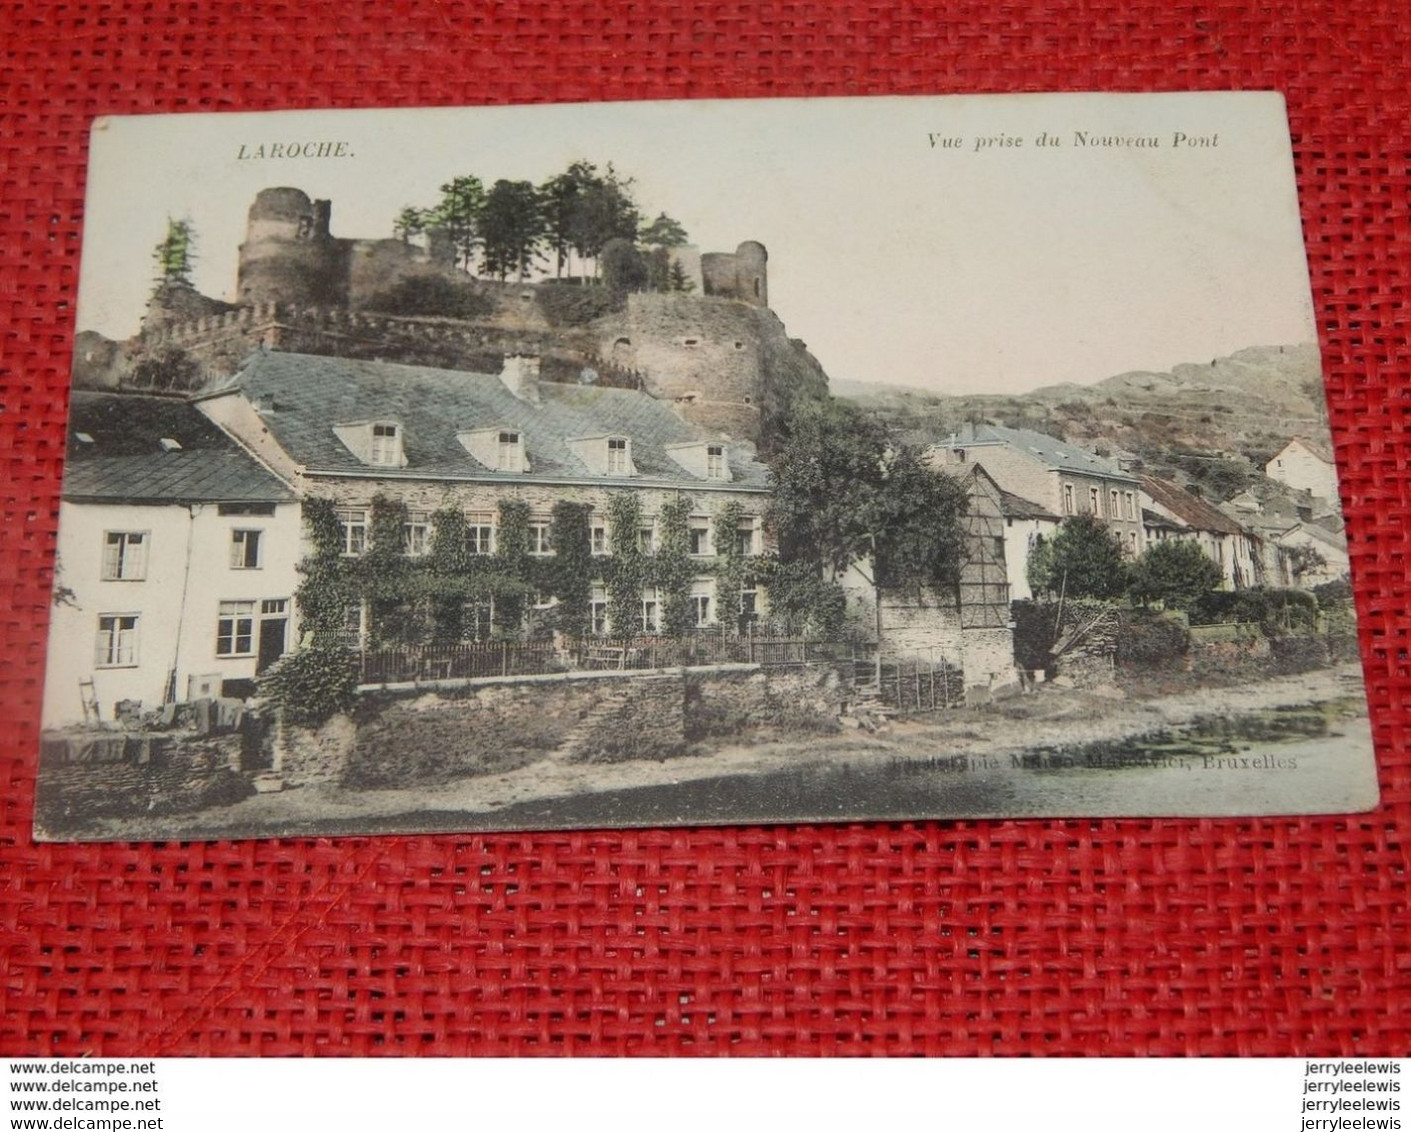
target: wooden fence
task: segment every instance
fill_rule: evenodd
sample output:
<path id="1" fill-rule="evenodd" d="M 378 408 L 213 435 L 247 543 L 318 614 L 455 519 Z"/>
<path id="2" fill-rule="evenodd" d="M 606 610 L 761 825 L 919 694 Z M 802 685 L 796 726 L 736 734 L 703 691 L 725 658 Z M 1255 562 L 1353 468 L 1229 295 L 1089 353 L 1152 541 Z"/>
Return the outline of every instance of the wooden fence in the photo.
<path id="1" fill-rule="evenodd" d="M 554 674 L 578 670 L 646 670 L 739 663 L 773 667 L 800 666 L 813 663 L 851 662 L 857 657 L 854 647 L 847 643 L 810 641 L 802 638 L 753 637 L 704 632 L 681 638 L 642 636 L 627 638 L 594 637 L 556 643 L 504 641 L 376 647 L 349 647 L 357 658 L 359 684 L 368 685 L 421 682 L 438 680 Z"/>
<path id="2" fill-rule="evenodd" d="M 887 707 L 900 714 L 914 714 L 961 706 L 966 702 L 963 671 L 959 663 L 936 652 L 923 656 L 918 656 L 883 663 L 880 668 L 880 678 L 875 660 L 855 661 L 855 680 L 859 692 L 873 694 Z"/>

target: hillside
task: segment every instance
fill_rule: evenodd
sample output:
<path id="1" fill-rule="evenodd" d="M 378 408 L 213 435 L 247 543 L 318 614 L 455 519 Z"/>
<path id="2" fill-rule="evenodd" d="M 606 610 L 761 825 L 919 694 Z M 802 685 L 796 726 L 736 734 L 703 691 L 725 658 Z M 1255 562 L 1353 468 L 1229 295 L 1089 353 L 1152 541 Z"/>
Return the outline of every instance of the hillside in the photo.
<path id="1" fill-rule="evenodd" d="M 943 395 L 910 388 L 835 382 L 833 391 L 879 417 L 915 444 L 941 440 L 967 421 L 1033 428 L 1101 452 L 1126 452 L 1140 457 L 1148 470 L 1199 484 L 1223 499 L 1254 483 L 1267 460 L 1294 435 L 1324 435 L 1327 428 L 1319 351 L 1315 344 L 1250 348 L 1204 363 L 1182 364 L 1165 373 L 1127 372 L 1088 385 L 1068 384 L 1043 387 L 1023 395 Z"/>

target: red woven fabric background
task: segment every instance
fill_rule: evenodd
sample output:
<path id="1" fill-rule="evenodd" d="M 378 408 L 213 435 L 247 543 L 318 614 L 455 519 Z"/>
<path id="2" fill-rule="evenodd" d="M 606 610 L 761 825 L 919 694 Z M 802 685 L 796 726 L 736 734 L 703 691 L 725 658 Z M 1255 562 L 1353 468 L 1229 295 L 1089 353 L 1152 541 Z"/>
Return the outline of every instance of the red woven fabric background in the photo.
<path id="1" fill-rule="evenodd" d="M 492 3 L 47 3 L 0 1 L 0 747 L 0 1050 L 13 1054 L 919 1053 L 952 1054 L 1405 1054 L 1411 1046 L 1411 931 L 1406 890 L 1411 811 L 1407 545 L 1408 308 L 1411 244 L 1407 12 L 1399 0 L 1344 0 L 1287 6 L 1102 0 L 835 4 L 497 0 Z M 29 826 L 90 120 L 97 113 L 696 97 L 1272 87 L 1287 92 L 1347 513 L 1385 802 L 1374 815 L 1318 820 L 980 822 L 198 844 L 34 846 Z"/>

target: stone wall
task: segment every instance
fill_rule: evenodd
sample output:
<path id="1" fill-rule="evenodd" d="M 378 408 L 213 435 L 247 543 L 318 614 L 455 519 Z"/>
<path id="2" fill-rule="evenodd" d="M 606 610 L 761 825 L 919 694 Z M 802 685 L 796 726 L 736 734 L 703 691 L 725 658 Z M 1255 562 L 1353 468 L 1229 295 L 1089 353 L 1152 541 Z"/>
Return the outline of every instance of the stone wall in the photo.
<path id="1" fill-rule="evenodd" d="M 187 812 L 234 802 L 254 792 L 247 778 L 236 771 L 241 761 L 241 740 L 237 734 L 201 740 L 173 735 L 139 735 L 116 733 L 76 737 L 60 735 L 47 736 L 42 740 L 36 804 L 36 823 L 50 834 L 60 833 L 70 824 L 92 818 Z"/>
<path id="2" fill-rule="evenodd" d="M 847 671 L 827 665 L 763 670 L 749 664 L 647 673 L 595 673 L 468 682 L 457 686 L 410 688 L 364 693 L 352 719 L 340 715 L 318 729 L 280 728 L 273 763 L 287 785 L 385 788 L 507 772 L 535 762 L 594 763 L 665 758 L 680 752 L 687 742 L 712 737 L 727 738 L 760 729 L 831 731 L 852 689 Z"/>
<path id="3" fill-rule="evenodd" d="M 734 422 L 730 433 L 756 440 L 763 386 L 760 340 L 761 310 L 728 299 L 648 293 L 630 295 L 626 311 L 600 322 L 600 353 L 644 373 L 644 390 L 657 398 L 678 402 L 688 420 L 709 409 L 714 420 Z"/>
<path id="4" fill-rule="evenodd" d="M 685 725 L 687 738 L 732 737 L 755 729 L 777 728 L 786 732 L 838 730 L 837 718 L 852 695 L 852 678 L 848 670 L 828 665 L 811 665 L 794 668 L 767 669 L 743 668 L 733 671 L 696 669 L 685 672 Z"/>

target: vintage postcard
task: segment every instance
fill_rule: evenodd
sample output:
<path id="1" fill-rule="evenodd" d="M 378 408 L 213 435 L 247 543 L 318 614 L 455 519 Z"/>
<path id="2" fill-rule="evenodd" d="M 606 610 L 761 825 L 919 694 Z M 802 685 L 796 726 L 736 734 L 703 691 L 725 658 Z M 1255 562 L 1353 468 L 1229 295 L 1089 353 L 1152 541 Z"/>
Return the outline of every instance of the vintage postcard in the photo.
<path id="1" fill-rule="evenodd" d="M 41 839 L 117 839 L 1051 815 L 1236 815 L 1363 811 L 1379 798 L 1284 102 L 1272 92 L 786 100 L 104 118 L 94 124 L 35 827 Z"/>

